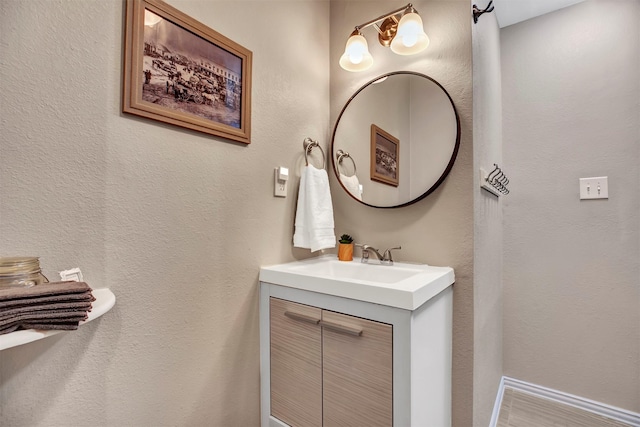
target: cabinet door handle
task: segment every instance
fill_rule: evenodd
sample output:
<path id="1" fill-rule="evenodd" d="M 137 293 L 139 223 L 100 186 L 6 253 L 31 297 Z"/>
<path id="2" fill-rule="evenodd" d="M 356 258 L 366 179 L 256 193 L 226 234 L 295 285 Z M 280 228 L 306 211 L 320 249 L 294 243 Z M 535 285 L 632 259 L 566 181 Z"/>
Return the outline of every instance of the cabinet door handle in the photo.
<path id="1" fill-rule="evenodd" d="M 319 321 L 320 326 L 321 326 L 336 332 L 357 336 L 361 336 L 363 332 L 361 328 L 339 324 L 334 323 L 323 320 Z"/>
<path id="2" fill-rule="evenodd" d="M 310 316 L 298 313 L 287 311 L 284 312 L 285 316 L 291 318 L 291 319 L 300 321 L 312 324 L 317 325 L 321 322 L 321 320 Z"/>

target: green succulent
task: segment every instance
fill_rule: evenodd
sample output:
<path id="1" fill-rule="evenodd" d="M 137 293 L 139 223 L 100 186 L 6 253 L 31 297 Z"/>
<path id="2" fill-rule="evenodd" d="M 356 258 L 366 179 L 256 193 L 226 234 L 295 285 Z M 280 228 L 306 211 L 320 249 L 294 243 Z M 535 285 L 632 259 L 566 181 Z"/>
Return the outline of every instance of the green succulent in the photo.
<path id="1" fill-rule="evenodd" d="M 353 242 L 353 237 L 348 234 L 342 234 L 339 240 L 340 243 L 345 244 L 349 244 Z"/>

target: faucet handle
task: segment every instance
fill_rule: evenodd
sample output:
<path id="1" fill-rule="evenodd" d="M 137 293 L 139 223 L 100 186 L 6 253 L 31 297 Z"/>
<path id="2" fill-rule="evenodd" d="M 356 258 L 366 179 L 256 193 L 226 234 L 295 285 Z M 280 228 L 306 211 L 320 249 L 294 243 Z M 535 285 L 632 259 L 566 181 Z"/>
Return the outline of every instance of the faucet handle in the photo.
<path id="1" fill-rule="evenodd" d="M 390 248 L 386 250 L 385 251 L 383 255 L 383 261 L 385 261 L 389 263 L 389 264 L 393 264 L 393 260 L 391 251 L 394 250 L 401 250 L 401 246 L 397 246 L 397 247 Z"/>
<path id="2" fill-rule="evenodd" d="M 354 243 L 354 246 L 359 248 L 362 250 L 361 259 L 361 263 L 368 263 L 369 255 L 368 249 L 370 246 L 366 244 L 364 244 Z"/>

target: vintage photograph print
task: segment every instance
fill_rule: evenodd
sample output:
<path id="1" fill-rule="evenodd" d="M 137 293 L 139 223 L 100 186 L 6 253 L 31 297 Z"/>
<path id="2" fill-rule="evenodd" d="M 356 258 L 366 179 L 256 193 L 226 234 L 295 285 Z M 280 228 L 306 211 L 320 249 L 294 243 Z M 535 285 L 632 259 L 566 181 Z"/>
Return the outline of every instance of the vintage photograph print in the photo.
<path id="1" fill-rule="evenodd" d="M 397 187 L 399 183 L 399 139 L 380 128 L 374 124 L 371 124 L 371 160 L 370 179 L 379 182 Z"/>
<path id="2" fill-rule="evenodd" d="M 125 45 L 123 111 L 167 123 L 245 143 L 250 143 L 252 52 L 160 0 L 127 0 Z"/>

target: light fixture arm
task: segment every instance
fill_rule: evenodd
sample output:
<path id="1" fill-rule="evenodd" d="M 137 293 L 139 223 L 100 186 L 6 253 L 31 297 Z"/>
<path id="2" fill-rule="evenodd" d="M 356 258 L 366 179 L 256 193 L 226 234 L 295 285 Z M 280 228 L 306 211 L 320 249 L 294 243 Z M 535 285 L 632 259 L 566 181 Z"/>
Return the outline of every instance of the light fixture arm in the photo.
<path id="1" fill-rule="evenodd" d="M 416 12 L 411 3 L 409 3 L 405 6 L 397 9 L 393 11 L 383 15 L 379 16 L 379 17 L 359 25 L 355 26 L 355 29 L 359 31 L 360 30 L 370 26 L 378 22 L 388 18 L 393 17 L 401 12 L 405 11 L 408 9 L 411 11 Z M 380 30 L 376 27 L 378 31 Z"/>
<path id="2" fill-rule="evenodd" d="M 380 35 L 384 36 L 388 26 L 392 26 L 397 28 L 397 25 L 399 21 L 394 14 L 392 16 L 385 18 L 385 19 L 382 24 L 374 23 L 373 25 L 374 27 Z M 381 24 L 384 28 L 384 29 L 380 26 Z"/>

